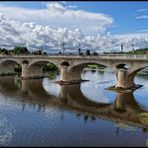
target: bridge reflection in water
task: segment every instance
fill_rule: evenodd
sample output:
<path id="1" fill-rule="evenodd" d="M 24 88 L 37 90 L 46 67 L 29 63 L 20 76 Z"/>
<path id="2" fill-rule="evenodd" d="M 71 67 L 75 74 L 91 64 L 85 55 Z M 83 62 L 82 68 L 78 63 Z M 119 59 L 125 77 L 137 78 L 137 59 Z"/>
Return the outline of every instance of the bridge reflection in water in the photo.
<path id="1" fill-rule="evenodd" d="M 14 77 L 0 77 L 0 92 L 7 97 L 8 96 L 14 96 L 17 101 L 20 104 L 22 104 L 22 110 L 26 109 L 25 108 L 25 105 L 28 104 L 33 106 L 37 106 L 37 110 L 40 111 L 44 111 L 46 108 L 51 107 L 55 107 L 62 110 L 71 111 L 75 113 L 76 117 L 80 118 L 80 117 L 84 118 L 84 121 L 90 120 L 94 121 L 101 118 L 102 119 L 109 120 L 117 124 L 121 124 L 129 125 L 141 128 L 143 132 L 146 132 L 148 128 L 148 124 L 143 122 L 142 117 L 141 119 L 140 113 L 144 113 L 148 112 L 146 111 L 140 107 L 138 103 L 136 102 L 134 97 L 133 92 L 116 93 L 116 97 L 114 102 L 112 103 L 101 103 L 93 101 L 88 98 L 82 93 L 80 88 L 80 84 L 78 84 L 64 85 L 60 86 L 60 92 L 58 97 L 51 94 L 44 89 L 43 84 L 43 79 L 29 80 L 19 80 Z"/>

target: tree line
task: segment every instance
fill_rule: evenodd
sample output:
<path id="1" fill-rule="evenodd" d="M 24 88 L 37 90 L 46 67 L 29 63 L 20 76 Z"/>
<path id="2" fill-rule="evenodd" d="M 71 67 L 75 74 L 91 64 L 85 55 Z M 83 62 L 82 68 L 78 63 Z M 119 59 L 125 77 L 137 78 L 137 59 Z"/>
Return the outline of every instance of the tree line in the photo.
<path id="1" fill-rule="evenodd" d="M 14 49 L 9 50 L 5 48 L 0 48 L 0 54 L 5 55 L 19 55 L 23 54 L 27 55 L 31 54 L 36 55 L 47 55 L 47 53 L 42 51 L 43 50 L 39 50 L 30 52 L 27 48 L 28 47 L 17 46 L 15 47 L 14 48 Z"/>
<path id="2" fill-rule="evenodd" d="M 23 54 L 28 55 L 47 55 L 47 53 L 42 51 L 43 50 L 39 50 L 33 51 L 32 52 L 27 49 L 27 47 L 17 46 L 15 47 L 14 48 L 9 50 L 5 48 L 0 48 L 0 54 L 5 55 L 23 55 L 21 54 L 25 55 Z M 78 48 L 78 55 L 84 56 L 82 55 L 90 56 L 91 55 L 90 50 L 86 50 L 86 52 L 85 53 L 81 51 L 81 48 Z M 92 55 L 97 56 L 98 54 L 98 53 L 94 51 L 92 54 Z M 57 53 L 60 55 L 62 55 L 62 52 Z"/>

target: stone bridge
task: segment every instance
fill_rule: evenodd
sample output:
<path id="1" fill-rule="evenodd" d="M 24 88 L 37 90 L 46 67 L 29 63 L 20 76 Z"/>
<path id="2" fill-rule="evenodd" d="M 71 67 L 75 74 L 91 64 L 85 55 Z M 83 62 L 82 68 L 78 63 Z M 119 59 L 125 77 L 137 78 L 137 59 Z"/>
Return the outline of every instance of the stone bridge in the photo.
<path id="1" fill-rule="evenodd" d="M 0 73 L 14 73 L 14 67 L 17 63 L 18 64 L 22 67 L 22 71 L 21 78 L 25 78 L 42 77 L 43 75 L 43 66 L 47 63 L 51 63 L 55 64 L 60 71 L 61 78 L 60 76 L 60 78 L 61 82 L 66 83 L 81 81 L 81 74 L 83 69 L 89 64 L 96 64 L 103 65 L 111 69 L 115 74 L 117 79 L 117 83 L 115 84 L 115 88 L 121 88 L 126 89 L 134 87 L 136 85 L 134 82 L 134 78 L 137 72 L 143 69 L 148 66 L 148 55 L 129 55 L 109 54 L 109 55 L 87 56 L 77 56 L 45 55 L 40 55 L 42 56 L 36 55 L 30 55 L 12 56 L 0 55 Z"/>

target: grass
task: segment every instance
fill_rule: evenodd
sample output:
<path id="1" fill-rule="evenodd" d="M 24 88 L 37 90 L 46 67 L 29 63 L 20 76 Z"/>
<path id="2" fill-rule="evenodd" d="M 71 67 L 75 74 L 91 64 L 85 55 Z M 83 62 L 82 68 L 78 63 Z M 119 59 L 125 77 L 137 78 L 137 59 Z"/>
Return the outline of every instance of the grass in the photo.
<path id="1" fill-rule="evenodd" d="M 141 122 L 143 124 L 147 126 L 148 126 L 148 113 L 139 113 L 139 119 Z"/>
<path id="2" fill-rule="evenodd" d="M 96 64 L 88 64 L 87 67 L 93 69 L 101 68 L 105 68 L 105 66 Z"/>

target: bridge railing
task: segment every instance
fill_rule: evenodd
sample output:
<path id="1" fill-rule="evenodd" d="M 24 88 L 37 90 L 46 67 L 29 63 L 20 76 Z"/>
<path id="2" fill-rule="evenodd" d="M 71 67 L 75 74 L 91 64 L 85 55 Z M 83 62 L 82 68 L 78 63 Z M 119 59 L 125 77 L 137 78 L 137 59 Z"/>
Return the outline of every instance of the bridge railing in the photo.
<path id="1" fill-rule="evenodd" d="M 105 55 L 106 54 L 102 55 L 99 57 L 110 58 L 121 58 L 132 59 L 130 58 L 135 59 L 148 59 L 148 55 L 143 55 L 129 54 L 117 54 Z"/>
<path id="2" fill-rule="evenodd" d="M 14 57 L 15 58 L 19 58 L 23 57 L 26 58 L 24 57 L 29 58 L 53 58 L 51 57 L 55 58 L 59 57 L 60 58 L 91 58 L 95 59 L 100 58 L 114 58 L 129 59 L 148 59 L 148 55 L 143 55 L 127 54 L 100 54 L 96 56 L 92 55 L 88 56 L 84 55 L 65 55 L 53 54 L 51 55 L 0 55 L 0 59 L 2 57 L 6 58 L 10 58 Z"/>

